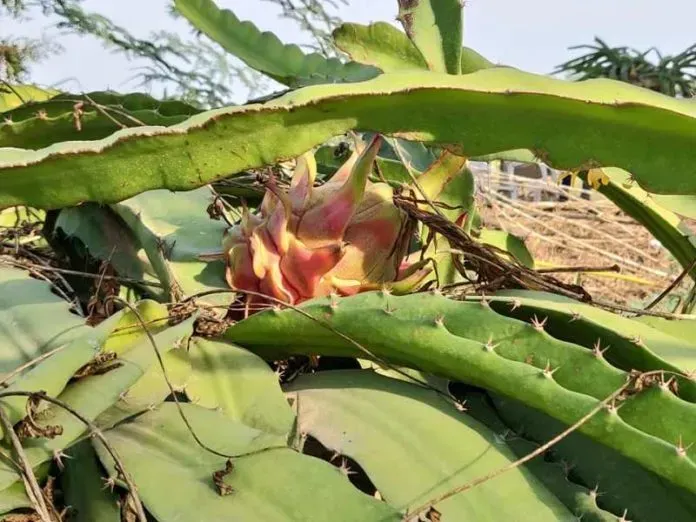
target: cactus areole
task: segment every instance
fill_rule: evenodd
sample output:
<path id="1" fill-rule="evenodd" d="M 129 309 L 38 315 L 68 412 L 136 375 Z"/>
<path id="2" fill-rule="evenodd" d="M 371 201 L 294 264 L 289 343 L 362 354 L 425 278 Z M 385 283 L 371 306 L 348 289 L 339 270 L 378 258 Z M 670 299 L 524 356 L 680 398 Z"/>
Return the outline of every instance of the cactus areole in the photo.
<path id="1" fill-rule="evenodd" d="M 387 183 L 371 183 L 368 178 L 382 140 L 377 135 L 368 145 L 355 152 L 324 185 L 315 187 L 316 166 L 313 154 L 307 153 L 298 158 L 289 190 L 286 194 L 271 180 L 257 214 L 245 212 L 241 222 L 226 232 L 223 243 L 227 282 L 233 289 L 256 292 L 287 303 L 296 304 L 315 297 L 326 296 L 334 293 L 345 296 L 380 287 L 401 280 L 401 286 L 411 286 L 425 276 L 424 271 L 403 263 L 408 243 L 407 219 L 403 212 L 393 204 L 393 190 Z M 250 295 L 247 302 L 265 301 Z"/>

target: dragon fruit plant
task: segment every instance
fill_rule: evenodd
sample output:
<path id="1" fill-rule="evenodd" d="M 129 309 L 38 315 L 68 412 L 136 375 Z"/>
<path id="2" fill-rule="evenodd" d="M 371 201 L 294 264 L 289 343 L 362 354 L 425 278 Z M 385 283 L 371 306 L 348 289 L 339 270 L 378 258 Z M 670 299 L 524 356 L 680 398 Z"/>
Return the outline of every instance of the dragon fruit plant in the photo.
<path id="1" fill-rule="evenodd" d="M 271 179 L 257 215 L 246 210 L 240 223 L 226 232 L 223 242 L 223 254 L 226 264 L 226 279 L 231 288 L 263 294 L 283 302 L 294 304 L 313 298 L 335 294 L 346 296 L 388 285 L 398 290 L 413 289 L 430 271 L 421 263 L 410 263 L 406 259 L 410 228 L 405 213 L 394 205 L 392 187 L 386 183 L 373 183 L 368 178 L 383 139 L 377 135 L 367 146 L 359 146 L 327 183 L 315 187 L 316 163 L 312 153 L 303 154 L 297 161 L 289 192 L 285 193 Z M 249 295 L 246 302 L 259 301 L 260 297 Z"/>
<path id="2" fill-rule="evenodd" d="M 615 307 L 534 289 L 542 274 L 517 281 L 522 288 L 476 293 L 484 261 L 505 267 L 497 254 L 521 258 L 522 240 L 477 224 L 476 180 L 467 163 L 498 158 L 543 161 L 577 175 L 644 224 L 685 269 L 680 279 L 696 279 L 694 233 L 678 215 L 696 217 L 696 105 L 611 80 L 571 82 L 496 66 L 462 44 L 462 0 L 399 0 L 398 17 L 404 31 L 389 23 L 345 24 L 332 33 L 336 44 L 352 61 L 308 55 L 208 0 L 173 0 L 178 11 L 199 29 L 251 66 L 291 88 L 289 92 L 253 103 L 203 112 L 174 99 L 161 102 L 141 93 L 42 94 L 29 85 L 0 88 L 0 433 L 0 520 L 74 521 L 423 522 L 495 521 L 692 522 L 696 519 L 696 290 L 675 310 L 608 311 Z M 270 179 L 262 200 L 251 198 L 258 185 L 248 171 L 297 157 L 290 185 Z M 336 137 L 355 131 L 379 135 L 346 157 L 331 149 Z M 416 224 L 394 203 L 393 185 L 400 183 L 413 208 L 439 215 Z M 251 205 L 230 229 L 214 211 L 223 196 L 232 207 L 244 196 Z M 449 242 L 444 235 L 460 225 L 472 242 Z M 494 246 L 479 265 L 473 240 Z M 410 238 L 418 238 L 423 252 L 409 253 Z M 236 298 L 247 299 L 243 318 Z"/>

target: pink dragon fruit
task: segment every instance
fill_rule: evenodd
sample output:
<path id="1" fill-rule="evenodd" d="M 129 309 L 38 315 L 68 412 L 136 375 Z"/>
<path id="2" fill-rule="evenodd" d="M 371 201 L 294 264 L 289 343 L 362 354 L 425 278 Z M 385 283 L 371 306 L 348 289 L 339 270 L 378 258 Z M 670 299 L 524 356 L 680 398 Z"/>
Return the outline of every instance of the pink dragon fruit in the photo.
<path id="1" fill-rule="evenodd" d="M 316 166 L 313 154 L 307 153 L 298 159 L 289 192 L 282 192 L 272 180 L 256 216 L 246 211 L 240 223 L 227 231 L 222 245 L 225 253 L 227 283 L 234 289 L 254 291 L 287 303 L 296 304 L 311 298 L 335 294 L 347 296 L 399 281 L 402 289 L 416 284 L 428 274 L 421 266 L 404 266 L 404 261 L 408 240 L 406 215 L 392 203 L 392 188 L 387 183 L 371 183 L 368 178 L 382 140 L 378 135 L 369 145 L 354 153 L 327 183 L 314 188 Z M 249 295 L 248 302 L 264 301 Z"/>

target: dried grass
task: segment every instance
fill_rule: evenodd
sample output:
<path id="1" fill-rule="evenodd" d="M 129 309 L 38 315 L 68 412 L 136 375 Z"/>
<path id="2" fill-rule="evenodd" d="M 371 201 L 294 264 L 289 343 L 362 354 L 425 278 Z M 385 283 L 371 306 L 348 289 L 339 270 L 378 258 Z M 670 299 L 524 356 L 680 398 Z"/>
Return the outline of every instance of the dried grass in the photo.
<path id="1" fill-rule="evenodd" d="M 490 170 L 486 173 L 477 172 L 478 192 L 482 221 L 485 226 L 506 231 L 522 238 L 537 262 L 536 269 L 563 266 L 620 266 L 621 273 L 556 274 L 557 278 L 568 283 L 581 285 L 595 298 L 630 306 L 642 307 L 670 284 L 683 270 L 665 248 L 656 241 L 646 229 L 599 193 L 561 186 L 554 180 L 531 179 Z M 660 309 L 671 311 L 677 302 L 674 296 L 685 295 L 689 289 L 687 280 L 672 293 L 672 299 L 665 301 Z"/>

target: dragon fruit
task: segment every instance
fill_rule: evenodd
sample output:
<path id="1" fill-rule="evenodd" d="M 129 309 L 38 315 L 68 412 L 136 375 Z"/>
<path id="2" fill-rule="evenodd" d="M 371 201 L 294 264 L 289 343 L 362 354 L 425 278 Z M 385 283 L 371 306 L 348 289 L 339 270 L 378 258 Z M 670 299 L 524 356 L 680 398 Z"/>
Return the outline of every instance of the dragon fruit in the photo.
<path id="1" fill-rule="evenodd" d="M 257 215 L 245 211 L 241 222 L 227 231 L 223 243 L 227 283 L 234 289 L 251 291 L 291 304 L 296 304 L 312 298 L 334 294 L 346 296 L 396 283 L 403 289 L 416 285 L 428 272 L 422 265 L 403 263 L 409 238 L 407 217 L 392 202 L 392 188 L 386 183 L 374 183 L 368 180 L 382 140 L 378 135 L 367 146 L 359 147 L 326 184 L 315 187 L 316 166 L 313 154 L 307 152 L 297 160 L 289 191 L 285 194 L 271 179 Z M 257 303 L 265 300 L 251 294 L 246 301 Z"/>

